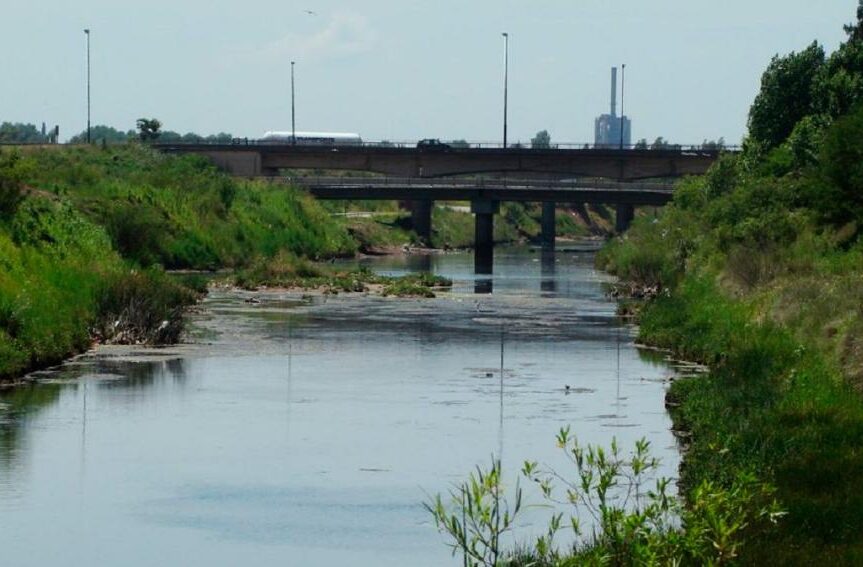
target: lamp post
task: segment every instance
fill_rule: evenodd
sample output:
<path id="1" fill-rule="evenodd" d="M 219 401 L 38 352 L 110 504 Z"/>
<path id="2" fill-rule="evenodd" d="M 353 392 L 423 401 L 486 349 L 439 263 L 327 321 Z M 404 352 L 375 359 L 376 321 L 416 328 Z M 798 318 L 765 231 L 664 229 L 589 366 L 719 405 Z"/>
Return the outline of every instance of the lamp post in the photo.
<path id="1" fill-rule="evenodd" d="M 88 145 L 91 143 L 91 93 L 90 70 L 90 29 L 83 29 L 86 37 L 86 64 L 87 86 L 87 132 L 86 137 Z"/>
<path id="2" fill-rule="evenodd" d="M 621 117 L 620 140 L 620 150 L 624 149 L 624 135 L 625 123 L 624 100 L 625 78 L 625 69 L 626 65 L 622 63 L 621 70 Z"/>
<path id="3" fill-rule="evenodd" d="M 295 62 L 291 60 L 291 110 L 292 132 L 292 145 L 296 145 L 295 115 L 295 100 L 294 77 L 294 70 Z"/>
<path id="4" fill-rule="evenodd" d="M 506 31 L 501 34 L 505 40 L 505 63 L 504 86 L 504 108 L 503 131 L 503 147 L 507 148 L 507 116 L 508 94 L 508 41 L 509 35 Z"/>

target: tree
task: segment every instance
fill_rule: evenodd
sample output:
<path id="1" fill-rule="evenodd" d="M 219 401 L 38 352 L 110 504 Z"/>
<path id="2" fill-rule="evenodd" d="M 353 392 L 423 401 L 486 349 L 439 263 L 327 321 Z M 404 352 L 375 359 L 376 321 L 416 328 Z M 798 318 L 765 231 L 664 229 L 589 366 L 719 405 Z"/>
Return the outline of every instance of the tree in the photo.
<path id="1" fill-rule="evenodd" d="M 651 146 L 651 149 L 657 150 L 661 149 L 665 149 L 669 147 L 669 142 L 664 139 L 665 138 L 661 136 L 657 137 Z"/>
<path id="2" fill-rule="evenodd" d="M 857 20 L 856 24 L 850 24 L 845 26 L 844 28 L 851 40 L 863 41 L 863 0 L 859 0 L 859 4 L 857 10 Z"/>
<path id="3" fill-rule="evenodd" d="M 161 134 L 160 130 L 162 125 L 160 121 L 154 118 L 149 119 L 145 118 L 139 118 L 136 122 L 140 140 L 144 142 L 153 141 L 159 138 Z"/>
<path id="4" fill-rule="evenodd" d="M 47 141 L 47 135 L 44 137 L 34 124 L 3 122 L 0 126 L 0 142 L 25 143 L 43 143 Z"/>
<path id="5" fill-rule="evenodd" d="M 159 132 L 158 138 L 164 142 L 177 142 L 184 141 L 182 135 L 178 132 L 171 130 L 164 130 Z M 193 141 L 191 140 L 184 140 L 187 141 Z"/>
<path id="6" fill-rule="evenodd" d="M 546 149 L 550 148 L 551 144 L 551 139 L 550 135 L 547 130 L 538 131 L 535 137 L 531 139 L 531 147 L 535 149 Z"/>
<path id="7" fill-rule="evenodd" d="M 761 88 L 749 112 L 749 134 L 759 145 L 768 150 L 776 147 L 783 143 L 791 133 L 799 120 L 813 113 L 813 88 L 815 80 L 825 63 L 825 54 L 823 49 L 817 42 L 813 42 L 809 47 L 798 53 L 792 53 L 784 57 L 775 56 L 762 77 Z"/>
<path id="8" fill-rule="evenodd" d="M 91 128 L 90 132 L 92 141 L 97 143 L 103 141 L 108 144 L 115 143 L 121 143 L 125 142 L 131 137 L 135 136 L 135 131 L 124 132 L 107 125 L 96 125 Z M 68 141 L 73 144 L 86 142 L 87 138 L 87 131 L 85 130 L 73 137 Z"/>
<path id="9" fill-rule="evenodd" d="M 816 111 L 832 119 L 849 113 L 858 103 L 863 102 L 863 0 L 857 12 L 858 22 L 844 27 L 850 37 L 829 58 L 816 78 L 813 90 Z"/>
<path id="10" fill-rule="evenodd" d="M 712 151 L 721 150 L 725 148 L 725 142 L 724 137 L 721 137 L 717 140 L 704 140 L 701 146 L 701 150 L 707 150 Z"/>
<path id="11" fill-rule="evenodd" d="M 454 148 L 468 148 L 469 144 L 466 140 L 462 139 L 458 139 L 448 142 L 451 147 Z"/>
<path id="12" fill-rule="evenodd" d="M 648 149 L 648 143 L 646 138 L 641 138 L 643 139 L 638 140 L 634 147 L 637 150 L 644 150 Z"/>
<path id="13" fill-rule="evenodd" d="M 806 192 L 811 206 L 820 212 L 823 219 L 838 226 L 851 222 L 856 222 L 858 227 L 863 226 L 863 104 L 855 112 L 836 121 L 825 134 L 820 154 L 821 174 L 808 188 Z"/>

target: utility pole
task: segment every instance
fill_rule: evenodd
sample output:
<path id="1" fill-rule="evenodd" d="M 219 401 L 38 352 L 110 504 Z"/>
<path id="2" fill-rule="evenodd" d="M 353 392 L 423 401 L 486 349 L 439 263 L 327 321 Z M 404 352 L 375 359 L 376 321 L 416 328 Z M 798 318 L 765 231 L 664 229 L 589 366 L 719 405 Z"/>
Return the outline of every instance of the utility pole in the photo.
<path id="1" fill-rule="evenodd" d="M 504 88 L 504 108 L 503 131 L 503 147 L 507 148 L 507 116 L 508 94 L 508 38 L 509 36 L 507 32 L 503 32 L 502 35 L 505 40 L 505 65 Z"/>
<path id="2" fill-rule="evenodd" d="M 90 29 L 83 29 L 86 36 L 86 64 L 87 86 L 87 132 L 86 137 L 88 145 L 91 143 L 91 92 L 90 69 Z"/>
<path id="3" fill-rule="evenodd" d="M 291 60 L 291 110 L 292 132 L 292 145 L 296 145 L 295 113 L 295 98 L 294 75 L 294 70 L 295 62 Z"/>

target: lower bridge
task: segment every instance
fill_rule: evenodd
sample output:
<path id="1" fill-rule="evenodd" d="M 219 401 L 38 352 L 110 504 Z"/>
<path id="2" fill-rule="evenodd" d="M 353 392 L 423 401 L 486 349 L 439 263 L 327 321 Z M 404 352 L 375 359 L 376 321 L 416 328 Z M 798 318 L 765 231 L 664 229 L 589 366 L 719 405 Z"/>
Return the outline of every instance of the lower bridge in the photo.
<path id="1" fill-rule="evenodd" d="M 623 183 L 604 181 L 492 178 L 342 177 L 273 177 L 274 181 L 284 182 L 303 187 L 318 199 L 349 200 L 392 200 L 409 201 L 414 229 L 421 238 L 429 240 L 432 229 L 432 211 L 435 200 L 469 201 L 475 218 L 475 266 L 478 273 L 490 273 L 492 267 L 494 215 L 499 212 L 500 201 L 542 202 L 542 242 L 545 247 L 553 247 L 555 238 L 555 217 L 556 203 L 610 204 L 616 206 L 616 231 L 621 232 L 627 229 L 633 218 L 635 206 L 661 206 L 670 201 L 673 194 L 673 184 L 658 182 Z"/>

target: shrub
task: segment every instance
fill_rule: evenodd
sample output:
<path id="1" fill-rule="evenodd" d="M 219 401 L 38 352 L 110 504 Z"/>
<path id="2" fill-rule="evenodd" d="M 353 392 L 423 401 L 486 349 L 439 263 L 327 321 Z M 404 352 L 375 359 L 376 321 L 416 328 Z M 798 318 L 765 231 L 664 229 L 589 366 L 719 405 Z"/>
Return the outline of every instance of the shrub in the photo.
<path id="1" fill-rule="evenodd" d="M 18 206 L 24 197 L 22 181 L 26 172 L 26 162 L 22 162 L 21 156 L 16 151 L 8 152 L 4 152 L 0 149 L 0 219 L 4 216 L 11 216 L 16 211 Z"/>
<path id="2" fill-rule="evenodd" d="M 650 455 L 648 441 L 639 440 L 630 454 L 625 455 L 613 439 L 609 449 L 580 444 L 567 427 L 557 434 L 557 443 L 575 469 L 570 473 L 541 468 L 536 462 L 525 462 L 522 475 L 538 486 L 552 512 L 546 530 L 534 541 L 514 549 L 501 549 L 502 536 L 513 530 L 517 516 L 523 508 L 522 491 L 516 482 L 512 504 L 506 494 L 499 461 L 493 459 L 490 470 L 480 468 L 465 481 L 451 489 L 448 503 L 439 494 L 425 505 L 440 531 L 448 536 L 454 554 L 461 552 L 465 565 L 495 567 L 502 565 L 525 566 L 614 565 L 623 567 L 653 565 L 723 565 L 733 562 L 754 533 L 770 531 L 783 514 L 773 495 L 775 490 L 749 473 L 740 473 L 725 486 L 704 481 L 690 493 L 690 507 L 683 507 L 681 501 L 669 494 L 670 479 L 655 477 L 660 462 Z M 563 551 L 554 541 L 562 530 L 570 530 L 575 542 Z M 592 530 L 587 534 L 582 523 L 585 518 L 591 522 Z M 572 509 L 569 514 L 557 510 Z"/>
<path id="3" fill-rule="evenodd" d="M 827 132 L 822 149 L 820 162 L 823 182 L 819 183 L 817 188 L 810 184 L 810 205 L 821 213 L 826 220 L 838 226 L 852 221 L 863 223 L 863 106 L 859 106 L 853 113 L 838 120 Z"/>
<path id="4" fill-rule="evenodd" d="M 101 282 L 96 297 L 97 319 L 90 333 L 100 341 L 118 344 L 172 344 L 179 341 L 183 328 L 183 308 L 196 300 L 197 296 L 193 291 L 168 278 L 164 273 L 156 270 L 139 271 L 131 270 L 111 275 Z"/>

